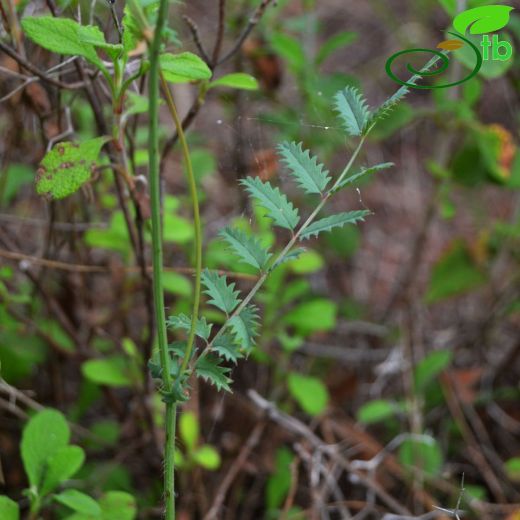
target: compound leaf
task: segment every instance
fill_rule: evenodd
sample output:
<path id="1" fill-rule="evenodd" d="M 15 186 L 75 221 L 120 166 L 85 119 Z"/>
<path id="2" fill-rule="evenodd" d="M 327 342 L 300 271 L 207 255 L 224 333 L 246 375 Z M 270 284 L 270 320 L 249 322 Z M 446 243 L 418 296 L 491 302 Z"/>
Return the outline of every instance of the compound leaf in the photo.
<path id="1" fill-rule="evenodd" d="M 182 313 L 178 315 L 170 316 L 167 321 L 167 325 L 173 328 L 178 329 L 184 330 L 188 333 L 191 329 L 191 317 L 190 317 Z M 212 324 L 208 324 L 206 318 L 202 317 L 197 320 L 195 332 L 197 336 L 207 341 L 211 333 Z"/>
<path id="2" fill-rule="evenodd" d="M 313 194 L 322 194 L 330 179 L 329 173 L 322 164 L 318 163 L 317 157 L 312 157 L 308 150 L 303 150 L 302 143 L 290 142 L 285 142 L 277 146 L 283 161 L 300 186 L 306 193 Z"/>
<path id="3" fill-rule="evenodd" d="M 240 181 L 248 193 L 258 201 L 267 211 L 267 216 L 273 219 L 275 225 L 291 230 L 294 230 L 299 221 L 298 212 L 288 200 L 286 196 L 280 192 L 279 188 L 273 188 L 269 182 L 262 182 L 259 178 L 248 177 Z"/>
<path id="4" fill-rule="evenodd" d="M 337 227 L 341 227 L 347 224 L 353 224 L 359 221 L 363 221 L 365 216 L 367 216 L 371 212 L 366 210 L 358 210 L 356 211 L 344 212 L 321 219 L 309 225 L 302 233 L 300 239 L 302 240 L 311 238 L 313 235 L 317 237 L 322 232 L 331 230 Z"/>
<path id="5" fill-rule="evenodd" d="M 255 338 L 258 334 L 257 330 L 259 325 L 258 320 L 258 312 L 256 306 L 250 305 L 244 308 L 239 314 L 235 316 L 229 321 L 229 325 L 241 345 L 242 349 L 247 353 L 252 349 L 255 343 Z"/>
<path id="6" fill-rule="evenodd" d="M 195 369 L 197 375 L 216 387 L 219 390 L 223 389 L 231 393 L 231 389 L 229 385 L 232 381 L 227 375 L 230 371 L 230 368 L 219 366 L 220 360 L 217 356 L 208 355 L 199 358 L 196 364 Z"/>
<path id="7" fill-rule="evenodd" d="M 343 122 L 345 129 L 349 135 L 356 136 L 362 135 L 370 118 L 370 112 L 366 103 L 360 92 L 355 87 L 347 87 L 335 94 L 335 108 Z"/>
<path id="8" fill-rule="evenodd" d="M 201 282 L 207 288 L 203 292 L 210 297 L 209 304 L 213 305 L 228 314 L 232 312 L 241 301 L 236 297 L 239 295 L 239 291 L 235 291 L 235 283 L 228 284 L 225 275 L 220 276 L 217 272 L 206 269 L 202 274 Z"/>
<path id="9" fill-rule="evenodd" d="M 220 232 L 220 236 L 226 241 L 242 261 L 260 270 L 264 269 L 272 255 L 264 248 L 256 237 L 248 235 L 243 230 L 229 228 L 225 228 Z"/>
<path id="10" fill-rule="evenodd" d="M 215 339 L 212 349 L 221 357 L 228 361 L 235 363 L 240 359 L 244 357 L 241 351 L 241 348 L 236 339 L 231 333 L 225 332 Z"/>
<path id="11" fill-rule="evenodd" d="M 62 199 L 74 193 L 83 185 L 90 180 L 102 147 L 110 138 L 104 137 L 99 137 L 81 143 L 65 142 L 55 145 L 43 158 L 37 171 L 36 188 L 38 194 L 42 195 L 46 194 L 56 199 Z"/>

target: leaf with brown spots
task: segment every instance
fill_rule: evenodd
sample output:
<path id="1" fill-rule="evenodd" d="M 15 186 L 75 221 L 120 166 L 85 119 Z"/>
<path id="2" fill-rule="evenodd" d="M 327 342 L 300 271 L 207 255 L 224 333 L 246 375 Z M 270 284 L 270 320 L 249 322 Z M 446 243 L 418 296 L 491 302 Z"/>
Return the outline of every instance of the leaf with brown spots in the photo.
<path id="1" fill-rule="evenodd" d="M 41 195 L 47 195 L 55 199 L 62 199 L 74 193 L 83 185 L 90 180 L 91 176 L 95 169 L 97 160 L 102 147 L 111 138 L 107 137 L 99 137 L 82 143 L 66 142 L 57 144 L 43 158 L 37 171 L 36 186 L 37 193 Z"/>

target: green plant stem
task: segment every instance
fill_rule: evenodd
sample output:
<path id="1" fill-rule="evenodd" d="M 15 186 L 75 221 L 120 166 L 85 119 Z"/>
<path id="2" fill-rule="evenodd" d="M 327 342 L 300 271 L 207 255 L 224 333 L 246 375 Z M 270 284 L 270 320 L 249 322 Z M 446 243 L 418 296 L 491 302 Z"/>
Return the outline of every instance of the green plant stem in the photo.
<path id="1" fill-rule="evenodd" d="M 152 246 L 153 288 L 155 315 L 163 386 L 164 393 L 170 393 L 173 386 L 170 371 L 170 360 L 168 350 L 162 274 L 163 268 L 163 247 L 160 196 L 159 157 L 159 139 L 158 135 L 159 117 L 158 113 L 159 103 L 159 54 L 163 30 L 166 23 L 168 8 L 168 0 L 160 0 L 156 24 L 151 42 L 149 42 L 149 58 L 150 62 L 149 79 L 149 176 L 152 222 Z M 167 398 L 166 403 L 166 434 L 164 456 L 164 484 L 165 520 L 175 520 L 175 500 L 174 459 L 175 447 L 176 405 Z"/>
<path id="2" fill-rule="evenodd" d="M 181 119 L 179 117 L 174 100 L 168 85 L 162 73 L 160 75 L 162 88 L 166 98 L 168 108 L 174 121 L 181 146 L 184 160 L 186 166 L 191 200 L 193 209 L 194 225 L 195 253 L 195 280 L 194 297 L 191 320 L 191 324 L 185 353 L 178 376 L 182 377 L 188 366 L 194 346 L 200 304 L 201 284 L 202 262 L 202 243 L 200 213 L 196 181 L 194 173 L 189 149 L 183 128 Z"/>

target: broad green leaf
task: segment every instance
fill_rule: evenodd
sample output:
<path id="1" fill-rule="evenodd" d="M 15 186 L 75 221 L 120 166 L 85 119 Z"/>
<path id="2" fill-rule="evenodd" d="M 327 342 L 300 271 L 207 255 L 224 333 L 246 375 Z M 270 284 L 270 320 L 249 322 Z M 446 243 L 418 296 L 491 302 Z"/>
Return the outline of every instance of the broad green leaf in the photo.
<path id="1" fill-rule="evenodd" d="M 507 25 L 510 19 L 510 13 L 514 8 L 503 5 L 492 5 L 490 6 L 484 6 L 466 10 L 457 15 L 453 21 L 453 25 L 456 30 L 462 34 L 465 34 L 467 29 L 470 28 L 470 34 L 477 35 L 498 31 Z"/>
<path id="2" fill-rule="evenodd" d="M 255 338 L 258 334 L 258 312 L 256 307 L 252 305 L 248 305 L 241 311 L 239 315 L 233 317 L 229 322 L 229 326 L 234 333 L 238 342 L 246 353 L 249 353 L 255 344 Z"/>
<path id="3" fill-rule="evenodd" d="M 360 422 L 366 424 L 373 424 L 384 420 L 395 415 L 399 408 L 395 403 L 385 400 L 374 400 L 363 405 L 357 412 L 357 417 Z"/>
<path id="4" fill-rule="evenodd" d="M 163 282 L 164 290 L 169 293 L 176 294 L 182 296 L 190 296 L 192 292 L 192 286 L 191 282 L 187 277 L 175 272 L 163 272 Z"/>
<path id="5" fill-rule="evenodd" d="M 222 358 L 226 360 L 226 361 L 230 361 L 236 364 L 237 360 L 244 357 L 241 351 L 241 345 L 237 343 L 236 338 L 230 333 L 225 332 L 216 338 L 211 349 L 215 352 Z"/>
<path id="6" fill-rule="evenodd" d="M 185 411 L 180 415 L 179 424 L 179 430 L 180 436 L 189 452 L 192 452 L 197 444 L 198 444 L 200 432 L 199 431 L 199 423 L 197 418 L 194 412 L 189 411 Z"/>
<path id="7" fill-rule="evenodd" d="M 287 325 L 292 326 L 303 336 L 307 336 L 315 332 L 332 330 L 336 324 L 337 307 L 335 303 L 326 299 L 319 298 L 301 304 L 290 311 L 284 316 L 283 321 Z"/>
<path id="8" fill-rule="evenodd" d="M 291 271 L 298 274 L 309 274 L 315 272 L 319 270 L 324 266 L 325 262 L 324 258 L 316 251 L 312 250 L 309 250 L 302 253 L 298 258 L 294 259 L 290 262 L 288 266 Z"/>
<path id="9" fill-rule="evenodd" d="M 61 413 L 55 410 L 48 409 L 39 412 L 29 420 L 23 431 L 21 445 L 21 452 L 23 464 L 29 480 L 30 485 L 39 488 L 45 473 L 47 465 L 47 460 L 68 444 L 70 437 L 70 430 L 65 418 Z"/>
<path id="10" fill-rule="evenodd" d="M 233 250 L 240 258 L 244 262 L 254 267 L 259 270 L 264 270 L 269 260 L 272 255 L 264 248 L 256 237 L 252 236 L 237 228 L 232 228 L 226 227 L 219 234 L 230 246 Z"/>
<path id="11" fill-rule="evenodd" d="M 206 443 L 193 452 L 192 457 L 195 462 L 200 466 L 213 471 L 219 468 L 221 463 L 220 455 L 214 447 L 207 444 Z"/>
<path id="12" fill-rule="evenodd" d="M 355 87 L 348 87 L 338 92 L 335 96 L 335 108 L 344 124 L 344 128 L 350 136 L 361 136 L 367 127 L 370 116 L 370 112 L 367 105 L 360 92 Z"/>
<path id="13" fill-rule="evenodd" d="M 428 354 L 425 358 L 420 361 L 415 368 L 414 373 L 415 386 L 417 391 L 421 391 L 425 389 L 427 385 L 437 377 L 444 369 L 448 367 L 453 357 L 453 353 L 448 350 L 438 350 Z"/>
<path id="14" fill-rule="evenodd" d="M 379 171 L 393 167 L 395 163 L 383 163 L 369 167 L 364 167 L 355 173 L 348 177 L 343 180 L 333 191 L 337 191 L 350 184 L 362 177 Z"/>
<path id="15" fill-rule="evenodd" d="M 201 282 L 207 288 L 203 292 L 211 298 L 207 302 L 230 315 L 240 302 L 239 296 L 239 291 L 235 291 L 235 283 L 228 284 L 227 281 L 226 276 L 217 274 L 217 272 L 206 269 L 202 274 Z"/>
<path id="16" fill-rule="evenodd" d="M 20 515 L 19 508 L 18 504 L 6 496 L 0 496 L 0 518 L 3 520 L 20 520 Z"/>
<path id="17" fill-rule="evenodd" d="M 399 460 L 404 466 L 417 468 L 429 475 L 434 476 L 440 474 L 443 464 L 443 456 L 440 448 L 437 442 L 433 437 L 426 435 L 422 435 L 418 438 L 411 438 L 404 441 L 401 445 L 399 451 Z"/>
<path id="18" fill-rule="evenodd" d="M 84 462 L 85 456 L 83 449 L 78 446 L 69 445 L 61 448 L 47 458 L 46 464 L 46 468 L 41 488 L 41 494 L 44 495 L 54 490 L 57 486 L 71 477 L 80 469 Z"/>
<path id="19" fill-rule="evenodd" d="M 356 41 L 358 35 L 356 32 L 346 31 L 335 35 L 329 38 L 320 48 L 318 52 L 315 60 L 317 65 L 319 65 L 325 61 L 332 53 L 341 48 L 347 46 Z"/>
<path id="20" fill-rule="evenodd" d="M 137 516 L 137 508 L 135 498 L 128 493 L 121 491 L 108 491 L 99 501 L 102 511 L 102 520 L 134 520 Z"/>
<path id="21" fill-rule="evenodd" d="M 468 292 L 480 286 L 486 281 L 486 277 L 475 264 L 463 242 L 456 242 L 448 252 L 444 254 L 436 264 L 433 269 L 430 280 L 429 288 L 426 294 L 426 301 L 431 303 Z"/>
<path id="22" fill-rule="evenodd" d="M 288 35 L 280 32 L 272 36 L 270 42 L 274 51 L 287 61 L 289 66 L 296 72 L 302 71 L 308 64 L 304 51 L 300 42 Z"/>
<path id="23" fill-rule="evenodd" d="M 79 143 L 67 142 L 57 144 L 45 155 L 37 171 L 36 188 L 38 195 L 48 195 L 55 199 L 62 199 L 74 193 L 90 179 L 93 173 L 102 147 L 110 138 L 104 137 L 100 137 Z"/>
<path id="24" fill-rule="evenodd" d="M 307 376 L 292 372 L 288 376 L 288 390 L 304 411 L 311 415 L 317 415 L 323 412 L 327 406 L 329 399 L 328 391 L 325 385 L 318 379 L 313 377 Z"/>
<path id="25" fill-rule="evenodd" d="M 94 45 L 83 41 L 83 38 L 91 37 L 99 32 L 98 27 L 88 26 L 82 26 L 76 22 L 67 18 L 47 16 L 40 17 L 22 17 L 21 24 L 26 35 L 33 41 L 42 47 L 58 54 L 67 55 L 81 56 L 100 69 L 106 70 L 96 52 Z"/>
<path id="26" fill-rule="evenodd" d="M 160 66 L 165 79 L 171 83 L 184 83 L 203 80 L 208 80 L 212 77 L 212 72 L 204 61 L 195 54 L 188 52 L 177 54 L 165 53 L 160 55 Z"/>
<path id="27" fill-rule="evenodd" d="M 258 83 L 256 79 L 252 76 L 248 74 L 244 73 L 232 73 L 224 76 L 218 79 L 213 81 L 209 84 L 209 88 L 218 87 L 228 87 L 237 89 L 248 90 L 258 90 Z"/>
<path id="28" fill-rule="evenodd" d="M 130 376 L 128 362 L 123 356 L 113 356 L 101 359 L 92 359 L 83 363 L 81 368 L 82 372 L 86 379 L 96 384 L 114 387 L 131 387 L 133 382 Z"/>
<path id="29" fill-rule="evenodd" d="M 79 513 L 96 518 L 101 517 L 101 508 L 95 500 L 86 494 L 74 489 L 68 489 L 54 496 L 54 500 L 62 504 Z"/>
<path id="30" fill-rule="evenodd" d="M 520 457 L 514 457 L 505 462 L 504 468 L 509 478 L 514 482 L 520 482 Z"/>
<path id="31" fill-rule="evenodd" d="M 219 390 L 231 391 L 229 384 L 233 381 L 226 375 L 230 372 L 229 368 L 220 366 L 220 360 L 217 356 L 207 355 L 198 359 L 195 367 L 196 375 L 213 385 Z"/>
<path id="32" fill-rule="evenodd" d="M 358 211 L 353 211 L 341 213 L 324 218 L 314 222 L 307 227 L 300 235 L 300 240 L 310 239 L 313 236 L 317 236 L 322 232 L 331 230 L 334 228 L 341 227 L 347 224 L 354 224 L 359 221 L 363 221 L 366 216 L 370 214 L 370 211 L 366 210 L 356 210 Z"/>
<path id="33" fill-rule="evenodd" d="M 183 330 L 189 332 L 191 328 L 191 317 L 190 317 L 182 313 L 180 315 L 170 316 L 167 321 L 167 325 L 170 327 Z M 195 330 L 197 336 L 205 340 L 207 340 L 211 334 L 212 324 L 208 324 L 206 319 L 207 318 L 203 317 L 198 319 Z"/>
<path id="34" fill-rule="evenodd" d="M 257 200 L 259 204 L 267 210 L 267 215 L 273 220 L 275 225 L 291 230 L 294 230 L 299 221 L 298 212 L 288 200 L 286 196 L 280 192 L 279 188 L 273 188 L 269 182 L 263 182 L 257 177 L 248 177 L 240 181 L 250 195 Z"/>
<path id="35" fill-rule="evenodd" d="M 164 241 L 169 242 L 183 244 L 188 243 L 193 239 L 194 235 L 193 226 L 189 220 L 187 219 L 171 213 L 166 213 L 163 220 L 164 228 Z"/>
<path id="36" fill-rule="evenodd" d="M 310 152 L 303 149 L 302 143 L 290 142 L 284 142 L 278 146 L 278 150 L 281 156 L 283 161 L 299 185 L 306 193 L 313 194 L 322 194 L 330 180 L 329 172 L 318 161 L 317 157 L 311 157 Z"/>

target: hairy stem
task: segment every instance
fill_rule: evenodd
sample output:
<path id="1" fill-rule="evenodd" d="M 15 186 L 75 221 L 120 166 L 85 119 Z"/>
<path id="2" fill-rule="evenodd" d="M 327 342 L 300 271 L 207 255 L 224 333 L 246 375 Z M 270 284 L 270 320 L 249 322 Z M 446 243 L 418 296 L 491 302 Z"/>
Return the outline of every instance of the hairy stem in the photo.
<path id="1" fill-rule="evenodd" d="M 202 244 L 200 214 L 198 196 L 196 182 L 192 165 L 190 153 L 183 128 L 182 122 L 179 117 L 173 97 L 166 81 L 161 72 L 161 83 L 163 91 L 165 95 L 169 111 L 174 121 L 181 146 L 188 177 L 190 196 L 192 201 L 194 221 L 195 249 L 195 280 L 194 297 L 190 329 L 185 353 L 178 377 L 182 377 L 188 365 L 193 350 L 200 303 L 202 262 Z"/>
<path id="2" fill-rule="evenodd" d="M 150 63 L 149 76 L 149 176 L 152 222 L 152 238 L 153 290 L 155 314 L 163 387 L 164 393 L 170 393 L 173 386 L 170 371 L 170 360 L 168 350 L 162 274 L 163 268 L 163 246 L 160 199 L 159 146 L 158 128 L 159 124 L 158 110 L 159 102 L 159 57 L 161 38 L 167 17 L 168 7 L 168 0 L 160 0 L 156 24 L 152 40 L 149 44 L 149 59 Z M 165 520 L 175 520 L 175 495 L 174 464 L 176 413 L 176 406 L 170 399 L 166 399 L 166 434 L 164 456 L 164 484 Z"/>

